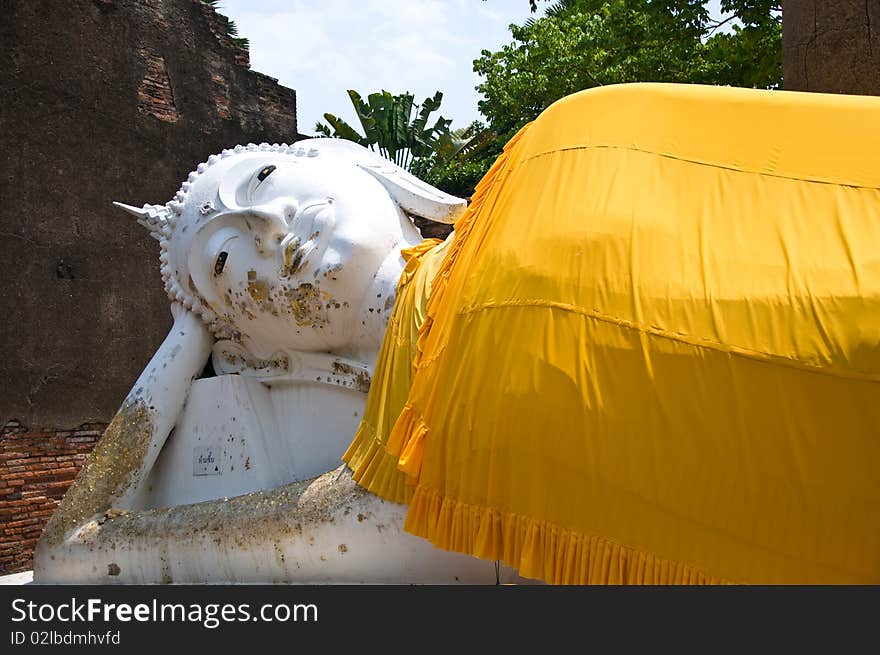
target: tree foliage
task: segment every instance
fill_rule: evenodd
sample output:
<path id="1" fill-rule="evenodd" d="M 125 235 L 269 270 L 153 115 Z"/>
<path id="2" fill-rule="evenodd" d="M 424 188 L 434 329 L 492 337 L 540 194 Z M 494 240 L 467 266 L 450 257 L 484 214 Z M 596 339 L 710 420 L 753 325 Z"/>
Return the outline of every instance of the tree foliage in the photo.
<path id="1" fill-rule="evenodd" d="M 363 135 L 342 119 L 325 112 L 324 117 L 329 126 L 318 122 L 315 127 L 316 131 L 324 136 L 347 139 L 380 152 L 383 156 L 408 169 L 414 160 L 429 156 L 449 137 L 449 127 L 452 121 L 441 116 L 429 127 L 429 116 L 439 108 L 442 100 L 442 93 L 438 91 L 419 105 L 415 104 L 413 94 L 405 93 L 394 95 L 387 91 L 369 94 L 365 102 L 357 91 L 349 90 L 348 94 L 362 128 Z"/>
<path id="2" fill-rule="evenodd" d="M 449 193 L 462 197 L 469 197 L 473 192 L 474 188 L 498 153 L 493 148 L 497 142 L 497 134 L 478 121 L 474 121 L 471 125 L 447 133 L 437 146 L 435 153 L 414 163 L 411 172 L 431 184 Z"/>
<path id="3" fill-rule="evenodd" d="M 364 134 L 361 134 L 344 120 L 330 113 L 323 114 L 327 124 L 317 123 L 314 129 L 323 136 L 347 139 L 374 150 L 425 180 L 451 193 L 466 191 L 468 196 L 482 173 L 473 180 L 473 175 L 463 174 L 469 161 L 494 141 L 496 135 L 477 122 L 465 128 L 450 131 L 451 119 L 440 117 L 429 126 L 430 115 L 440 107 L 443 95 L 439 91 L 419 105 L 414 104 L 414 95 L 407 93 L 393 95 L 387 91 L 369 94 L 366 102 L 358 92 L 349 89 L 348 93 Z"/>
<path id="4" fill-rule="evenodd" d="M 474 63 L 474 71 L 484 79 L 476 89 L 484 96 L 478 105 L 489 126 L 477 122 L 462 130 L 450 131 L 450 121 L 441 117 L 429 128 L 427 115 L 439 108 L 441 93 L 416 106 L 411 95 L 371 94 L 365 103 L 354 91 L 349 92 L 365 135 L 329 113 L 324 116 L 332 128 L 319 123 L 315 129 L 327 136 L 340 136 L 375 148 L 430 183 L 450 193 L 467 197 L 515 132 L 560 97 L 595 86 L 640 81 L 699 83 L 776 89 L 782 85 L 780 0 L 720 0 L 721 17 L 710 16 L 707 0 L 529 0 L 534 12 L 540 6 L 544 14 L 510 27 L 512 42 L 493 53 L 485 49 Z"/>
<path id="5" fill-rule="evenodd" d="M 562 0 L 546 6 L 544 16 L 528 20 L 523 26 L 510 25 L 513 41 L 496 52 L 484 50 L 473 69 L 485 79 L 477 88 L 485 98 L 478 105 L 490 124 L 504 140 L 557 99 L 574 92 L 601 85 L 638 81 L 700 83 L 777 89 L 781 84 L 781 26 L 780 3 L 769 0 L 721 0 L 722 18 L 711 18 L 706 0 Z"/>

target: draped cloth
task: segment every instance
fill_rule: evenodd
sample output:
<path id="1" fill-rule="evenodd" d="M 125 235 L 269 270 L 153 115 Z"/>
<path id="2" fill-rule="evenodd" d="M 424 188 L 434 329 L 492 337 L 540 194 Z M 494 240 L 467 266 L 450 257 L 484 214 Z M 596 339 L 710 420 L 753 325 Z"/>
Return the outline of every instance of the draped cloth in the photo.
<path id="1" fill-rule="evenodd" d="M 373 446 L 377 470 L 359 477 L 364 486 L 395 501 L 409 500 L 406 529 L 440 547 L 510 564 L 523 575 L 557 583 L 880 583 L 880 163 L 880 99 L 680 85 L 634 84 L 588 90 L 557 101 L 515 137 L 481 183 L 439 265 L 434 259 L 429 299 L 421 298 L 415 340 L 389 330 L 377 370 L 405 370 L 400 380 L 376 379 L 355 451 Z M 415 294 L 400 293 L 394 315 L 407 313 Z"/>
<path id="2" fill-rule="evenodd" d="M 452 240 L 452 234 L 446 241 L 427 239 L 417 246 L 401 251 L 406 263 L 398 283 L 394 304 L 371 383 L 364 415 L 351 446 L 343 456 L 343 461 L 351 467 L 356 482 L 373 493 L 397 503 L 408 502 L 412 493 L 403 473 L 397 469 L 398 455 L 386 452 L 387 438 L 405 405 L 411 386 L 414 359 L 420 328 L 424 322 L 433 281 Z"/>

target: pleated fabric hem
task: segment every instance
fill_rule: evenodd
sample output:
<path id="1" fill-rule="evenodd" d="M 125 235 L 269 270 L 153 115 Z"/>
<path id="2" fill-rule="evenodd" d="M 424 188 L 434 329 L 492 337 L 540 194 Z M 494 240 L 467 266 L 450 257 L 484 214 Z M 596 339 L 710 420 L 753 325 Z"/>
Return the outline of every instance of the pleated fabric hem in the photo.
<path id="1" fill-rule="evenodd" d="M 397 469 L 398 457 L 387 453 L 384 446 L 376 437 L 375 428 L 362 421 L 351 445 L 342 457 L 343 462 L 351 468 L 354 481 L 368 491 L 388 501 L 404 504 L 408 503 L 412 493 L 412 487 L 406 484 L 406 477 Z"/>
<path id="2" fill-rule="evenodd" d="M 730 582 L 710 575 L 691 566 L 659 557 L 651 553 L 623 546 L 605 538 L 577 533 L 549 523 L 497 509 L 466 504 L 420 485 L 416 487 L 410 501 L 405 526 L 406 531 L 428 540 L 439 548 L 471 555 L 485 560 L 498 560 L 516 569 L 522 577 L 538 579 L 557 585 L 697 585 L 730 584 Z"/>

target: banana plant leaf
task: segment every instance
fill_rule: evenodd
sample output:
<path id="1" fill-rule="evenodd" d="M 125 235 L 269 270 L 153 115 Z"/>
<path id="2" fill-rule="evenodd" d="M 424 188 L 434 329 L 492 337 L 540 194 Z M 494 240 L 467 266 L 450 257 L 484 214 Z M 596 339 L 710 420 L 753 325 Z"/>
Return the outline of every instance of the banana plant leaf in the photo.
<path id="1" fill-rule="evenodd" d="M 318 122 L 315 128 L 317 132 L 325 136 L 347 139 L 376 150 L 386 158 L 409 170 L 416 161 L 431 160 L 433 166 L 454 160 L 462 160 L 489 144 L 496 137 L 491 131 L 485 130 L 476 133 L 472 126 L 454 132 L 450 131 L 452 120 L 441 116 L 430 124 L 431 115 L 440 108 L 443 96 L 439 90 L 419 104 L 415 103 L 414 95 L 410 93 L 392 94 L 385 90 L 369 94 L 365 100 L 356 90 L 348 90 L 349 97 L 363 131 L 363 135 L 342 119 L 330 114 L 323 114 L 330 126 Z"/>

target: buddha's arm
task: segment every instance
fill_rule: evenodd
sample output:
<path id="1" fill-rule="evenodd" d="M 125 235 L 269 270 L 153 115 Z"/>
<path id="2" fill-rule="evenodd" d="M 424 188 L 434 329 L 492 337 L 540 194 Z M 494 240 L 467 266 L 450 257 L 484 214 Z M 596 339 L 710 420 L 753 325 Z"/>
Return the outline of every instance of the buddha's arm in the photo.
<path id="1" fill-rule="evenodd" d="M 171 306 L 175 319 L 169 333 L 134 385 L 45 529 L 37 547 L 39 552 L 56 548 L 81 527 L 112 509 L 126 510 L 131 508 L 141 482 L 146 478 L 183 408 L 192 380 L 200 374 L 210 353 L 213 338 L 202 321 L 190 311 L 175 303 Z"/>

